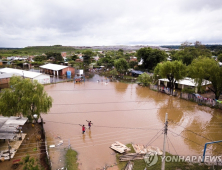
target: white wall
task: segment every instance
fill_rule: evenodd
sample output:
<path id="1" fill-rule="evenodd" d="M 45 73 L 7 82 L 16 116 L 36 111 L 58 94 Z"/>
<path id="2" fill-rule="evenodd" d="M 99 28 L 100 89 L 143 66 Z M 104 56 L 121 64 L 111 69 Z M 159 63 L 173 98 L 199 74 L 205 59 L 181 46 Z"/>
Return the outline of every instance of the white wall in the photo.
<path id="1" fill-rule="evenodd" d="M 43 74 L 41 75 L 40 75 L 34 78 L 33 80 L 37 80 L 38 82 L 42 84 L 46 84 L 50 83 L 50 76 L 48 75 Z"/>

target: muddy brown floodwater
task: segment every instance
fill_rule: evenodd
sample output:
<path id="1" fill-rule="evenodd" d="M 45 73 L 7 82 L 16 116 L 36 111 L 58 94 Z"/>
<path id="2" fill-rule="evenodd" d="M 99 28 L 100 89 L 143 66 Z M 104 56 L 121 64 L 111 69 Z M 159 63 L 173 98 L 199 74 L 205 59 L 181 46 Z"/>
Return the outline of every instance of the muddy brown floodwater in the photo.
<path id="1" fill-rule="evenodd" d="M 141 87 L 136 84 L 129 84 L 117 82 L 110 82 L 106 83 L 104 78 L 97 75 L 83 83 L 77 83 L 69 82 L 61 83 L 45 86 L 45 89 L 53 99 L 53 106 L 48 114 L 43 116 L 45 122 L 48 144 L 57 144 L 61 138 L 64 143 L 56 148 L 50 148 L 53 169 L 61 168 L 64 164 L 64 148 L 68 147 L 70 141 L 72 148 L 78 152 L 79 166 L 80 170 L 91 170 L 100 169 L 106 165 L 112 165 L 116 162 L 114 152 L 108 147 L 115 141 L 119 141 L 125 144 L 129 143 L 148 144 L 163 148 L 163 136 L 160 132 L 152 143 L 150 141 L 164 126 L 165 114 L 168 113 L 169 125 L 167 151 L 173 154 L 186 155 L 202 155 L 204 144 L 209 141 L 214 141 L 221 140 L 222 120 L 221 110 L 212 109 L 204 106 L 199 106 L 195 103 L 187 101 L 150 90 L 145 87 Z M 207 154 L 217 155 L 222 149 L 222 145 L 214 144 L 209 147 Z M 87 129 L 84 135 L 81 132 L 81 128 L 79 124 L 87 124 L 86 120 L 91 120 L 93 123 L 91 130 Z M 192 131 L 185 130 L 184 128 L 191 130 Z"/>

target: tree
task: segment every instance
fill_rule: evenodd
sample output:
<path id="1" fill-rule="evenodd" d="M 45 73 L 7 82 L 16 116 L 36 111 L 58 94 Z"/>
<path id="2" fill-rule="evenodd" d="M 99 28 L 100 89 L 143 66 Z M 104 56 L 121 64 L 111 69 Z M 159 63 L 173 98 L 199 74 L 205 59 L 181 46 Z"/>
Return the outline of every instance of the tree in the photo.
<path id="1" fill-rule="evenodd" d="M 47 58 L 46 56 L 36 56 L 35 58 L 34 56 L 34 61 L 39 62 L 37 61 L 41 62 L 48 59 Z"/>
<path id="2" fill-rule="evenodd" d="M 149 47 L 147 48 L 142 48 L 139 50 L 137 52 L 138 61 L 141 61 L 139 60 L 143 59 L 143 63 L 142 65 L 145 69 L 152 70 L 154 69 L 157 64 L 161 62 L 166 60 L 167 54 L 163 51 L 157 49 L 153 49 Z"/>
<path id="3" fill-rule="evenodd" d="M 117 71 L 122 73 L 127 71 L 128 67 L 129 67 L 127 62 L 124 58 L 120 58 L 120 59 L 114 61 L 114 65 Z"/>
<path id="4" fill-rule="evenodd" d="M 138 81 L 141 82 L 144 86 L 148 86 L 151 82 L 152 81 L 150 76 L 148 75 L 150 74 L 144 73 L 140 75 L 139 74 Z"/>
<path id="5" fill-rule="evenodd" d="M 90 64 L 91 62 L 91 57 L 93 56 L 93 52 L 89 50 L 87 50 L 83 52 L 83 62 L 87 64 Z"/>
<path id="6" fill-rule="evenodd" d="M 79 57 L 77 55 L 73 55 L 69 58 L 72 58 L 70 59 L 74 61 Z"/>
<path id="7" fill-rule="evenodd" d="M 217 56 L 217 61 L 218 61 L 222 62 L 222 53 Z"/>
<path id="8" fill-rule="evenodd" d="M 173 61 L 176 60 L 180 60 L 186 65 L 190 65 L 194 59 L 198 58 L 200 56 L 205 57 L 209 57 L 209 59 L 212 55 L 210 51 L 205 46 L 200 43 L 202 42 L 196 41 L 193 46 L 192 43 L 185 41 L 187 42 L 182 43 L 181 45 L 181 49 L 182 50 L 171 53 L 172 57 L 171 55 Z"/>
<path id="9" fill-rule="evenodd" d="M 17 76 L 13 76 L 10 80 L 10 88 L 5 89 L 4 88 L 0 94 L 0 114 L 4 116 L 18 116 L 22 114 L 24 117 L 28 117 L 31 121 L 33 119 L 33 115 L 36 114 L 40 117 L 40 113 L 44 113 L 46 114 L 52 106 L 52 99 L 44 90 L 44 86 L 41 84 L 36 80 L 33 81 L 29 79 L 24 79 L 21 77 Z"/>
<path id="10" fill-rule="evenodd" d="M 129 63 L 129 67 L 132 68 L 134 68 L 137 64 L 138 66 L 138 62 L 136 61 L 130 61 Z"/>
<path id="11" fill-rule="evenodd" d="M 100 58 L 97 62 L 97 63 L 99 66 L 104 65 L 109 68 L 113 66 L 114 66 L 114 59 L 113 59 L 109 56 L 105 56 L 107 57 Z"/>
<path id="12" fill-rule="evenodd" d="M 180 61 L 167 61 L 163 63 L 159 63 L 156 67 L 154 71 L 154 76 L 160 76 L 169 80 L 170 84 L 171 90 L 174 88 L 176 81 L 178 81 L 182 79 L 186 76 L 186 66 Z M 172 94 L 172 91 L 171 92 Z"/>
<path id="13" fill-rule="evenodd" d="M 44 53 L 47 55 L 47 59 L 48 59 L 52 57 L 55 59 L 55 62 L 62 61 L 64 61 L 63 56 L 62 58 L 61 53 L 52 52 L 51 52 Z"/>
<path id="14" fill-rule="evenodd" d="M 200 92 L 201 86 L 204 80 L 204 79 L 208 79 L 210 76 L 210 71 L 209 71 L 214 64 L 216 63 L 214 59 L 205 57 L 202 58 L 200 57 L 198 58 L 193 60 L 191 64 L 191 65 L 188 66 L 188 76 L 194 79 L 195 83 L 196 83 L 198 88 L 198 92 Z"/>
<path id="15" fill-rule="evenodd" d="M 220 95 L 222 92 L 222 67 L 220 67 L 218 63 L 216 63 L 212 65 L 210 71 L 210 81 L 212 82 L 213 88 L 210 88 L 210 90 L 214 92 L 215 96 L 215 99 L 219 99 Z"/>

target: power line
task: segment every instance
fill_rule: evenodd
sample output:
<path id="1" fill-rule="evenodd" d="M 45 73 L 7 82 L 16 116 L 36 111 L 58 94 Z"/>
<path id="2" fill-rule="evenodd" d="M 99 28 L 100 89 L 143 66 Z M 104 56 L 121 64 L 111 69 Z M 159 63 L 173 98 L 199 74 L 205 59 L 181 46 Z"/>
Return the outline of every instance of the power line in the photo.
<path id="1" fill-rule="evenodd" d="M 173 144 L 168 136 L 167 135 L 167 140 L 169 140 L 173 148 L 177 155 L 178 155 L 178 154 L 174 146 L 173 145 Z"/>
<path id="2" fill-rule="evenodd" d="M 204 147 L 204 146 L 196 142 L 185 137 L 174 132 L 170 130 L 169 129 L 170 132 L 175 134 L 183 138 L 196 144 L 202 147 Z M 208 150 L 212 150 L 213 152 L 213 149 L 208 148 Z M 221 154 L 222 154 L 222 153 L 220 153 L 216 151 L 215 150 L 216 153 Z"/>
<path id="3" fill-rule="evenodd" d="M 121 103 L 126 103 L 141 102 L 145 102 L 143 103 L 148 102 L 153 102 L 153 100 L 149 100 L 151 101 L 130 101 L 116 102 L 104 102 L 90 103 L 76 103 L 68 104 L 64 103 L 64 104 L 53 103 L 53 105 L 78 105 L 93 104 L 106 104 Z M 166 101 L 164 100 L 154 100 L 157 101 Z M 173 100 L 176 101 L 178 100 Z"/>
<path id="4" fill-rule="evenodd" d="M 49 115 L 52 114 L 65 114 L 80 113 L 93 113 L 97 112 L 96 113 L 100 112 L 104 113 L 102 112 L 116 112 L 131 111 L 143 111 L 152 110 L 167 109 L 183 108 L 194 108 L 198 106 L 187 106 L 185 107 L 178 107 L 164 108 L 157 108 L 143 109 L 130 109 L 126 110 L 128 109 L 124 110 L 114 110 L 100 111 L 87 111 L 83 112 L 85 111 L 81 112 L 59 112 L 55 113 L 57 112 L 53 113 L 54 112 L 49 113 Z"/>
<path id="5" fill-rule="evenodd" d="M 145 128 L 141 128 L 129 127 L 125 127 L 111 126 L 105 126 L 93 125 L 93 127 L 97 127 L 108 128 L 117 128 L 121 129 L 119 128 L 124 129 L 137 129 L 152 130 L 159 130 L 159 129 Z M 45 122 L 57 123 L 64 124 L 75 125 L 79 126 L 79 124 L 69 123 L 59 122 L 51 121 L 47 121 Z"/>
<path id="6" fill-rule="evenodd" d="M 187 131 L 194 133 L 194 134 L 203 138 L 210 141 L 214 141 L 213 140 L 199 134 L 195 132 L 193 132 L 193 131 L 186 128 L 180 125 L 179 125 L 171 120 L 168 120 L 171 122 L 177 125 L 178 126 L 179 126 L 183 128 Z M 221 144 L 217 143 L 218 145 L 222 146 Z M 182 132 L 181 131 L 181 133 L 182 133 Z"/>

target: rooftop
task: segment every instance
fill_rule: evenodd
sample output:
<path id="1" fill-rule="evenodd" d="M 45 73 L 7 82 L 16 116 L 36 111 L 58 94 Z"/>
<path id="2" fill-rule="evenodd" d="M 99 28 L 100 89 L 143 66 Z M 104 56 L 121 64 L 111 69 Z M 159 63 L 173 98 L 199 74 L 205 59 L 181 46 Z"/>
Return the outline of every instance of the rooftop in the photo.
<path id="1" fill-rule="evenodd" d="M 178 84 L 190 86 L 195 86 L 193 87 L 197 86 L 197 85 L 194 80 L 195 79 L 192 79 L 187 77 L 183 79 L 175 82 Z M 202 83 L 202 87 L 203 85 L 207 85 L 212 84 L 210 81 L 206 80 L 205 79 Z M 166 78 L 162 79 L 158 79 L 161 81 L 169 82 L 170 81 Z"/>
<path id="2" fill-rule="evenodd" d="M 43 73 L 40 73 L 28 71 L 18 69 L 8 68 L 2 68 L 4 69 L 0 69 L 0 73 L 11 73 L 16 75 L 20 74 L 19 75 L 29 78 L 34 78 L 42 74 Z"/>
<path id="3" fill-rule="evenodd" d="M 47 64 L 39 67 L 42 68 L 56 71 L 61 70 L 68 67 L 69 66 L 60 65 L 56 64 L 52 64 L 51 63 Z"/>

